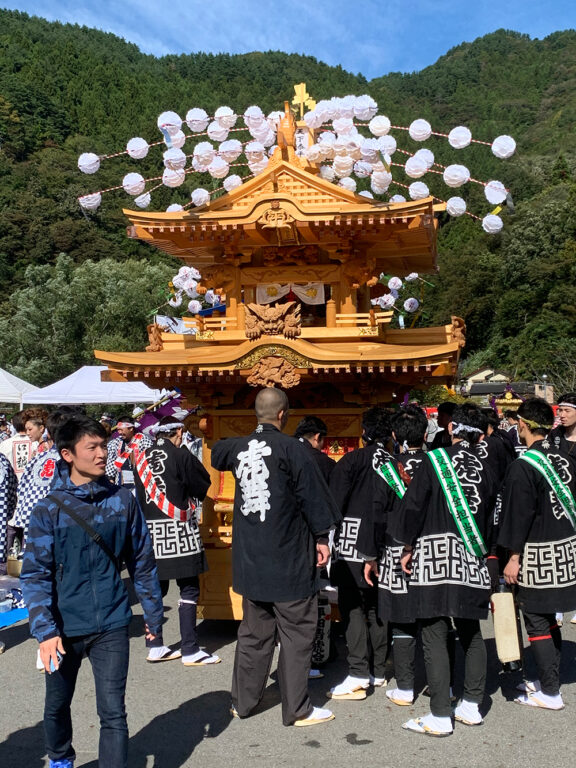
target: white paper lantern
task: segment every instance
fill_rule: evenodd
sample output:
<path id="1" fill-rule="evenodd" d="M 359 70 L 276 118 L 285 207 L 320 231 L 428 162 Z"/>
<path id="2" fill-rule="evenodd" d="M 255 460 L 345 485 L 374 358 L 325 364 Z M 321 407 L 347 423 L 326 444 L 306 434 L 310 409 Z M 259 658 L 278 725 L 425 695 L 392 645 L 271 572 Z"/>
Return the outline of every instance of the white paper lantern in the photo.
<path id="1" fill-rule="evenodd" d="M 428 172 L 428 168 L 426 164 L 420 157 L 413 156 L 408 158 L 405 165 L 405 174 L 411 178 L 419 178 L 423 176 Z"/>
<path id="2" fill-rule="evenodd" d="M 393 155 L 397 148 L 397 144 L 396 139 L 390 135 L 386 135 L 379 138 L 378 141 L 381 152 L 390 156 Z"/>
<path id="3" fill-rule="evenodd" d="M 206 204 L 210 201 L 210 194 L 207 190 L 200 188 L 196 188 L 191 194 L 191 199 L 193 204 L 197 207 L 202 206 Z"/>
<path id="4" fill-rule="evenodd" d="M 149 192 L 145 192 L 145 193 L 140 195 L 134 199 L 135 204 L 140 208 L 143 209 L 147 208 L 150 204 L 151 200 L 151 196 Z"/>
<path id="5" fill-rule="evenodd" d="M 221 158 L 230 163 L 235 161 L 239 157 L 242 152 L 242 143 L 236 139 L 231 139 L 221 143 L 218 152 Z"/>
<path id="6" fill-rule="evenodd" d="M 411 138 L 417 141 L 425 141 L 430 137 L 432 130 L 430 123 L 423 119 L 418 119 L 413 121 L 409 127 L 409 134 Z"/>
<path id="7" fill-rule="evenodd" d="M 248 162 L 259 162 L 264 158 L 265 154 L 265 147 L 261 142 L 257 141 L 251 141 L 245 146 L 244 153 Z"/>
<path id="8" fill-rule="evenodd" d="M 390 278 L 387 285 L 390 290 L 399 291 L 402 287 L 403 284 L 401 279 L 398 277 L 393 277 L 391 278 Z"/>
<path id="9" fill-rule="evenodd" d="M 80 171 L 86 174 L 92 174 L 96 173 L 99 169 L 100 165 L 100 157 L 94 153 L 83 153 L 79 156 L 78 163 L 78 167 Z"/>
<path id="10" fill-rule="evenodd" d="M 448 136 L 449 145 L 456 149 L 461 149 L 467 147 L 471 143 L 472 135 L 470 130 L 464 126 L 458 126 L 451 130 Z"/>
<path id="11" fill-rule="evenodd" d="M 503 227 L 503 222 L 499 215 L 488 214 L 483 218 L 482 222 L 482 226 L 485 231 L 490 234 L 495 234 L 501 231 Z"/>
<path id="12" fill-rule="evenodd" d="M 365 121 L 371 120 L 376 115 L 377 109 L 377 104 L 372 97 L 366 95 L 357 96 L 354 106 L 354 115 L 358 120 Z"/>
<path id="13" fill-rule="evenodd" d="M 134 159 L 142 159 L 147 156 L 149 149 L 149 145 L 147 141 L 140 137 L 134 137 L 127 142 L 126 150 L 129 156 Z"/>
<path id="14" fill-rule="evenodd" d="M 425 163 L 427 168 L 430 169 L 434 163 L 435 158 L 433 152 L 427 148 L 421 148 L 414 153 L 414 157 L 418 158 Z"/>
<path id="15" fill-rule="evenodd" d="M 505 201 L 507 196 L 507 191 L 501 181 L 493 180 L 487 183 L 484 189 L 486 199 L 492 204 L 497 205 Z"/>
<path id="16" fill-rule="evenodd" d="M 341 134 L 345 135 L 351 132 L 352 128 L 354 127 L 352 118 L 344 117 L 338 117 L 333 122 L 333 127 L 337 134 Z"/>
<path id="17" fill-rule="evenodd" d="M 513 155 L 516 149 L 516 143 L 514 139 L 507 135 L 501 135 L 493 141 L 491 149 L 494 155 L 500 159 L 506 159 Z"/>
<path id="18" fill-rule="evenodd" d="M 183 131 L 181 129 L 176 133 L 170 137 L 170 142 L 173 148 L 180 149 L 185 143 L 187 138 Z M 166 144 L 166 138 L 165 141 Z"/>
<path id="19" fill-rule="evenodd" d="M 355 180 L 350 177 L 345 177 L 340 179 L 339 185 L 345 189 L 352 192 L 356 192 L 357 185 Z"/>
<path id="20" fill-rule="evenodd" d="M 414 273 L 410 273 L 405 277 L 405 281 L 410 282 L 415 281 L 419 278 L 419 274 L 416 272 L 412 272 Z"/>
<path id="21" fill-rule="evenodd" d="M 235 189 L 242 185 L 243 182 L 241 177 L 235 174 L 229 176 L 224 180 L 223 185 L 226 191 L 230 192 Z"/>
<path id="22" fill-rule="evenodd" d="M 265 117 L 260 107 L 254 105 L 247 108 L 244 114 L 244 122 L 248 128 L 260 125 L 262 123 L 265 121 Z"/>
<path id="23" fill-rule="evenodd" d="M 237 118 L 232 109 L 226 106 L 220 106 L 216 111 L 214 116 L 216 121 L 224 128 L 229 130 L 235 126 Z"/>
<path id="24" fill-rule="evenodd" d="M 335 173 L 332 167 L 328 165 L 321 165 L 320 168 L 320 176 L 324 179 L 330 182 L 334 181 L 335 177 Z"/>
<path id="25" fill-rule="evenodd" d="M 160 130 L 167 133 L 172 136 L 180 131 L 182 124 L 182 120 L 177 113 L 171 111 L 167 111 L 160 114 L 157 120 L 157 125 Z"/>
<path id="26" fill-rule="evenodd" d="M 182 296 L 181 292 L 178 292 L 178 293 L 168 300 L 169 305 L 174 308 L 181 306 L 182 302 Z"/>
<path id="27" fill-rule="evenodd" d="M 209 117 L 204 109 L 198 108 L 191 108 L 186 115 L 186 122 L 189 128 L 192 132 L 197 133 L 205 131 L 210 121 Z"/>
<path id="28" fill-rule="evenodd" d="M 216 151 L 212 144 L 208 142 L 200 142 L 194 147 L 193 154 L 194 158 L 197 158 L 198 162 L 205 166 L 209 165 L 212 161 L 216 153 Z"/>
<path id="29" fill-rule="evenodd" d="M 172 170 L 168 168 L 164 170 L 162 177 L 162 181 L 163 185 L 171 188 L 175 188 L 181 186 L 185 179 L 186 175 L 183 169 Z"/>
<path id="30" fill-rule="evenodd" d="M 95 210 L 100 206 L 101 202 L 101 193 L 97 192 L 92 194 L 85 195 L 79 198 L 79 202 L 82 208 L 90 211 Z"/>
<path id="31" fill-rule="evenodd" d="M 365 178 L 371 175 L 372 171 L 372 167 L 370 163 L 362 161 L 359 161 L 354 164 L 354 174 L 359 178 Z"/>
<path id="32" fill-rule="evenodd" d="M 456 217 L 463 215 L 466 211 L 467 206 L 465 200 L 460 197 L 456 196 L 448 198 L 446 209 L 449 215 Z"/>
<path id="33" fill-rule="evenodd" d="M 415 312 L 419 307 L 419 301 L 415 298 L 408 298 L 404 303 L 404 310 L 409 313 Z"/>
<path id="34" fill-rule="evenodd" d="M 122 184 L 124 191 L 131 195 L 140 195 L 145 188 L 145 180 L 141 174 L 137 173 L 127 173 L 123 179 Z"/>
<path id="35" fill-rule="evenodd" d="M 183 211 L 184 209 L 182 205 L 174 203 L 175 204 L 171 204 L 167 207 L 166 212 L 176 212 Z"/>
<path id="36" fill-rule="evenodd" d="M 187 158 L 185 154 L 181 149 L 175 148 L 167 149 L 163 154 L 163 162 L 165 167 L 174 170 L 185 168 L 187 162 Z"/>
<path id="37" fill-rule="evenodd" d="M 454 188 L 459 187 L 468 182 L 470 178 L 470 173 L 466 166 L 455 164 L 449 166 L 444 170 L 443 175 L 444 182 L 450 187 Z"/>
<path id="38" fill-rule="evenodd" d="M 373 199 L 373 193 L 368 190 L 364 190 L 358 193 L 361 196 L 371 199 Z"/>
<path id="39" fill-rule="evenodd" d="M 188 304 L 188 311 L 192 314 L 196 314 L 200 312 L 202 308 L 202 305 L 200 301 L 193 299 L 195 300 L 191 300 Z"/>
<path id="40" fill-rule="evenodd" d="M 406 202 L 406 198 L 403 195 L 397 194 L 391 197 L 389 202 L 394 203 L 402 203 Z"/>
<path id="41" fill-rule="evenodd" d="M 228 175 L 229 171 L 229 164 L 223 159 L 217 155 L 216 155 L 208 167 L 208 172 L 213 178 L 222 179 Z"/>
<path id="42" fill-rule="evenodd" d="M 410 197 L 414 200 L 418 200 L 426 198 L 430 195 L 429 188 L 425 183 L 421 182 L 413 182 L 409 187 L 409 193 Z"/>
<path id="43" fill-rule="evenodd" d="M 221 125 L 219 122 L 215 120 L 210 123 L 207 129 L 208 136 L 211 140 L 221 142 L 226 140 L 229 133 L 229 129 Z"/>
<path id="44" fill-rule="evenodd" d="M 388 117 L 382 115 L 378 115 L 373 117 L 368 126 L 370 131 L 374 136 L 379 137 L 384 136 L 388 134 L 391 127 L 391 123 Z"/>

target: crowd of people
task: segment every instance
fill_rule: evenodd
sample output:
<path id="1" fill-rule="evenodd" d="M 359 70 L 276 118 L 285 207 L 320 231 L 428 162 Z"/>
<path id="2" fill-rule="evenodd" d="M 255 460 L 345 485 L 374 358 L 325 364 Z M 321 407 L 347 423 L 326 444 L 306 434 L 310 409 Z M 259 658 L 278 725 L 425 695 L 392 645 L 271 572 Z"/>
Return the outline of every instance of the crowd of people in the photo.
<path id="1" fill-rule="evenodd" d="M 430 712 L 403 724 L 408 731 L 434 737 L 450 736 L 456 724 L 481 725 L 488 658 L 479 623 L 488 616 L 491 593 L 508 585 L 522 614 L 539 679 L 522 682 L 516 703 L 556 711 L 564 707 L 560 686 L 561 619 L 576 608 L 576 392 L 560 397 L 555 415 L 551 405 L 537 398 L 524 401 L 513 416 L 515 435 L 503 430 L 499 413 L 470 404 L 445 403 L 438 409 L 440 430 L 428 443 L 428 419 L 416 404 L 392 412 L 382 407 L 370 407 L 362 417 L 362 446 L 333 461 L 323 451 L 327 425 L 315 415 L 303 418 L 293 436 L 284 434 L 289 412 L 288 396 L 277 388 L 262 389 L 255 398 L 256 427 L 249 436 L 219 440 L 212 446 L 211 461 L 215 470 L 232 472 L 236 481 L 232 548 L 233 588 L 244 600 L 232 675 L 231 716 L 241 719 L 254 715 L 262 698 L 277 645 L 283 725 L 301 727 L 330 722 L 335 712 L 311 705 L 308 680 L 323 674 L 312 666 L 313 655 L 324 662 L 320 584 L 336 592 L 346 644 L 347 675 L 327 694 L 332 701 L 365 699 L 368 688 L 388 685 L 392 659 L 396 686 L 386 688 L 387 701 L 402 707 L 415 701 L 415 647 L 421 641 L 430 702 Z M 92 664 L 100 726 L 99 764 L 108 768 L 127 767 L 128 734 L 125 708 L 130 602 L 121 574 L 126 567 L 143 608 L 147 660 L 152 664 L 179 659 L 186 666 L 213 665 L 221 660 L 199 647 L 196 624 L 200 574 L 208 567 L 195 511 L 211 485 L 209 473 L 185 444 L 184 412 L 163 417 L 147 435 L 129 415 L 118 420 L 113 438 L 105 424 L 63 407 L 48 414 L 35 408 L 15 415 L 0 445 L 0 568 L 19 539 L 23 553 L 21 583 L 42 667 L 46 671 L 45 731 L 50 768 L 72 768 L 74 761 L 70 707 L 82 657 Z M 171 580 L 178 582 L 181 649 L 175 650 L 163 643 L 163 600 Z M 461 700 L 453 702 L 455 643 L 460 642 L 465 658 Z"/>

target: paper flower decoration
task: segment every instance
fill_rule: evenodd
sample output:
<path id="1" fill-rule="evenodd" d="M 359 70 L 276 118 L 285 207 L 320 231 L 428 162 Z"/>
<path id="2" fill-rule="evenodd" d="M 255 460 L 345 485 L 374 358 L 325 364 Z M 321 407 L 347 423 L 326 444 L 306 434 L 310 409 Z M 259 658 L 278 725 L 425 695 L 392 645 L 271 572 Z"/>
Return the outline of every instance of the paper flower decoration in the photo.
<path id="1" fill-rule="evenodd" d="M 167 212 L 176 212 L 184 210 L 183 206 L 180 204 L 170 204 L 166 209 Z"/>
<path id="2" fill-rule="evenodd" d="M 185 179 L 186 175 L 183 169 L 172 170 L 167 168 L 164 172 L 162 176 L 162 184 L 168 187 L 172 188 L 176 188 L 182 185 Z"/>
<path id="3" fill-rule="evenodd" d="M 334 180 L 336 175 L 332 167 L 327 165 L 320 166 L 320 176 L 324 179 L 330 182 Z"/>
<path id="4" fill-rule="evenodd" d="M 182 120 L 177 113 L 171 111 L 167 111 L 160 114 L 157 120 L 158 127 L 162 132 L 172 136 L 180 131 L 182 124 Z"/>
<path id="5" fill-rule="evenodd" d="M 198 162 L 207 167 L 212 161 L 217 151 L 214 149 L 213 145 L 208 142 L 199 142 L 195 147 L 193 153 L 194 158 L 197 159 Z"/>
<path id="6" fill-rule="evenodd" d="M 466 211 L 466 202 L 460 197 L 455 196 L 448 199 L 446 209 L 448 213 L 452 216 L 457 217 L 463 215 Z"/>
<path id="7" fill-rule="evenodd" d="M 381 152 L 382 152 L 388 155 L 393 155 L 397 148 L 397 143 L 395 138 L 390 135 L 379 137 L 378 142 Z"/>
<path id="8" fill-rule="evenodd" d="M 145 190 L 145 179 L 138 173 L 127 173 L 123 179 L 122 184 L 124 191 L 131 195 L 139 195 Z"/>
<path id="9" fill-rule="evenodd" d="M 370 163 L 377 162 L 379 159 L 381 149 L 378 139 L 367 139 L 363 141 L 360 148 L 362 159 Z"/>
<path id="10" fill-rule="evenodd" d="M 374 171 L 372 175 L 371 183 L 371 187 L 373 191 L 377 194 L 381 194 L 385 193 L 389 186 L 392 181 L 392 175 L 385 171 Z"/>
<path id="11" fill-rule="evenodd" d="M 410 282 L 411 282 L 415 281 L 419 279 L 419 274 L 416 272 L 412 272 L 414 273 L 410 273 L 405 277 L 405 281 Z"/>
<path id="12" fill-rule="evenodd" d="M 427 148 L 421 148 L 414 153 L 414 157 L 417 158 L 425 164 L 428 169 L 430 169 L 434 163 L 435 158 L 433 152 Z"/>
<path id="13" fill-rule="evenodd" d="M 149 151 L 149 145 L 147 141 L 140 137 L 134 137 L 127 142 L 126 150 L 129 156 L 134 159 L 142 159 L 146 157 Z"/>
<path id="14" fill-rule="evenodd" d="M 229 163 L 235 162 L 242 152 L 242 143 L 236 139 L 230 139 L 221 143 L 219 149 L 219 154 L 222 159 Z"/>
<path id="15" fill-rule="evenodd" d="M 204 109 L 198 108 L 191 108 L 186 115 L 186 122 L 189 128 L 193 133 L 197 133 L 205 131 L 210 121 L 208 116 Z"/>
<path id="16" fill-rule="evenodd" d="M 163 158 L 164 166 L 172 170 L 176 170 L 185 168 L 187 162 L 187 158 L 184 152 L 178 148 L 170 148 L 163 153 Z"/>
<path id="17" fill-rule="evenodd" d="M 415 298 L 408 298 L 404 303 L 404 310 L 409 313 L 415 312 L 419 307 L 419 301 Z"/>
<path id="18" fill-rule="evenodd" d="M 354 116 L 361 121 L 367 121 L 375 116 L 378 108 L 377 104 L 372 97 L 366 95 L 362 95 L 357 97 L 354 104 Z"/>
<path id="19" fill-rule="evenodd" d="M 145 193 L 140 195 L 134 199 L 134 203 L 140 208 L 143 209 L 147 208 L 150 204 L 151 200 L 151 196 L 149 192 L 145 192 Z"/>
<path id="20" fill-rule="evenodd" d="M 516 143 L 514 139 L 507 135 L 501 135 L 494 140 L 491 148 L 494 155 L 500 159 L 506 159 L 514 154 L 516 147 Z"/>
<path id="21" fill-rule="evenodd" d="M 401 289 L 403 284 L 401 279 L 398 277 L 394 277 L 390 278 L 387 285 L 390 290 L 393 290 L 397 291 Z"/>
<path id="22" fill-rule="evenodd" d="M 386 135 L 389 131 L 391 127 L 391 123 L 387 116 L 382 115 L 378 115 L 373 117 L 368 126 L 370 131 L 374 136 L 379 137 Z"/>
<path id="23" fill-rule="evenodd" d="M 394 195 L 390 198 L 389 202 L 394 203 L 401 203 L 406 202 L 406 198 L 403 195 L 397 194 L 395 195 Z"/>
<path id="24" fill-rule="evenodd" d="M 371 199 L 373 199 L 373 193 L 367 190 L 364 190 L 357 193 L 361 196 Z"/>
<path id="25" fill-rule="evenodd" d="M 503 223 L 501 218 L 497 215 L 489 214 L 484 217 L 482 221 L 482 226 L 484 230 L 489 234 L 495 234 L 501 231 L 503 227 Z"/>
<path id="26" fill-rule="evenodd" d="M 269 158 L 266 154 L 262 159 L 254 161 L 249 161 L 248 166 L 252 174 L 256 175 L 262 172 L 267 166 L 269 162 Z"/>
<path id="27" fill-rule="evenodd" d="M 444 170 L 443 177 L 445 183 L 450 187 L 454 188 L 459 187 L 469 181 L 470 177 L 470 171 L 464 166 L 455 164 L 449 166 Z"/>
<path id="28" fill-rule="evenodd" d="M 486 199 L 493 205 L 497 205 L 505 201 L 507 196 L 507 191 L 501 181 L 493 180 L 487 183 L 484 189 Z"/>
<path id="29" fill-rule="evenodd" d="M 409 134 L 411 138 L 417 141 L 425 141 L 430 137 L 432 130 L 430 123 L 423 119 L 418 119 L 413 121 L 409 127 Z"/>
<path id="30" fill-rule="evenodd" d="M 202 307 L 202 305 L 200 301 L 193 299 L 188 304 L 188 311 L 192 314 L 196 314 L 201 311 Z"/>
<path id="31" fill-rule="evenodd" d="M 100 166 L 100 160 L 99 156 L 93 153 L 82 153 L 78 160 L 78 167 L 80 171 L 86 174 L 94 174 L 99 170 Z"/>
<path id="32" fill-rule="evenodd" d="M 425 183 L 421 182 L 413 182 L 409 187 L 409 194 L 412 199 L 415 200 L 423 199 L 429 196 L 430 192 L 428 187 Z"/>
<path id="33" fill-rule="evenodd" d="M 79 202 L 82 208 L 92 211 L 97 209 L 101 203 L 101 195 L 98 191 L 97 193 L 85 195 L 79 198 Z"/>
<path id="34" fill-rule="evenodd" d="M 182 303 L 182 294 L 183 293 L 179 292 L 178 293 L 168 300 L 169 305 L 174 308 L 175 308 L 179 307 Z"/>
<path id="35" fill-rule="evenodd" d="M 187 137 L 182 130 L 178 130 L 173 136 L 170 136 L 170 143 L 173 148 L 180 149 L 184 146 Z M 165 138 L 166 145 L 168 142 Z"/>
<path id="36" fill-rule="evenodd" d="M 425 175 L 428 171 L 428 166 L 421 157 L 411 156 L 406 162 L 405 167 L 405 171 L 406 175 L 412 178 L 419 178 Z"/>
<path id="37" fill-rule="evenodd" d="M 227 139 L 229 133 L 229 129 L 222 126 L 218 121 L 212 121 L 207 128 L 207 132 L 208 136 L 211 140 L 221 142 Z"/>
<path id="38" fill-rule="evenodd" d="M 243 182 L 240 176 L 234 174 L 229 176 L 224 180 L 223 185 L 226 191 L 230 192 L 238 187 L 242 185 Z"/>
<path id="39" fill-rule="evenodd" d="M 224 128 L 229 130 L 235 126 L 237 118 L 232 109 L 226 106 L 220 106 L 216 111 L 214 116 L 216 121 Z"/>
<path id="40" fill-rule="evenodd" d="M 214 178 L 223 179 L 228 175 L 229 171 L 229 164 L 223 159 L 217 155 L 216 155 L 208 167 L 208 173 Z"/>
<path id="41" fill-rule="evenodd" d="M 343 157 L 339 156 L 335 158 L 332 168 L 334 172 L 337 177 L 343 177 L 348 176 L 352 172 L 354 165 L 354 160 L 346 156 Z"/>
<path id="42" fill-rule="evenodd" d="M 355 192 L 357 187 L 356 181 L 350 177 L 345 177 L 340 179 L 339 184 L 342 187 L 348 190 L 348 191 Z"/>
<path id="43" fill-rule="evenodd" d="M 395 297 L 390 294 L 386 294 L 373 301 L 377 304 L 383 309 L 392 309 L 394 306 L 396 301 Z"/>
<path id="44" fill-rule="evenodd" d="M 265 118 L 264 114 L 259 106 L 251 106 L 246 109 L 243 117 L 245 123 L 248 128 L 257 126 L 264 122 Z"/>
<path id="45" fill-rule="evenodd" d="M 261 142 L 257 141 L 250 141 L 246 146 L 244 152 L 248 162 L 257 162 L 263 159 L 265 155 L 265 147 Z"/>
<path id="46" fill-rule="evenodd" d="M 469 146 L 472 138 L 472 134 L 468 128 L 463 126 L 458 126 L 451 130 L 448 136 L 448 141 L 451 146 L 456 149 L 461 149 Z"/>
<path id="47" fill-rule="evenodd" d="M 179 270 L 176 276 L 171 280 L 174 286 L 179 289 L 183 289 L 184 285 L 187 281 L 193 280 L 198 281 L 201 279 L 201 273 L 197 269 L 193 267 L 183 266 Z"/>
<path id="48" fill-rule="evenodd" d="M 372 171 L 372 165 L 368 162 L 361 161 L 357 161 L 354 165 L 354 174 L 359 178 L 365 178 L 371 175 Z"/>
<path id="49" fill-rule="evenodd" d="M 197 208 L 206 204 L 210 201 L 210 195 L 208 191 L 201 188 L 197 188 L 192 192 L 191 197 L 192 202 Z"/>

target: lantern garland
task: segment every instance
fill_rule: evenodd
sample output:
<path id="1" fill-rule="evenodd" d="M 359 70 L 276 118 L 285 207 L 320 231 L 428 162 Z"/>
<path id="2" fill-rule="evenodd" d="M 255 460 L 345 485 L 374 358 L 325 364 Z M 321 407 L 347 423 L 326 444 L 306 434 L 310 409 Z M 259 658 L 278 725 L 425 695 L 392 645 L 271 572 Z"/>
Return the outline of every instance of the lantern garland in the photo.
<path id="1" fill-rule="evenodd" d="M 498 159 L 507 159 L 515 153 L 516 143 L 510 136 L 502 135 L 489 142 L 473 138 L 471 131 L 465 126 L 456 126 L 448 133 L 434 131 L 427 120 L 418 118 L 408 126 L 395 126 L 387 116 L 378 113 L 378 105 L 369 95 L 349 96 L 320 101 L 303 117 L 314 141 L 303 150 L 304 158 L 317 167 L 322 178 L 353 193 L 357 191 L 357 179 L 370 179 L 370 189 L 358 193 L 367 198 L 386 196 L 393 185 L 404 187 L 413 201 L 430 196 L 428 185 L 422 179 L 429 173 L 439 175 L 448 188 L 455 189 L 471 184 L 482 185 L 487 202 L 496 208 L 482 217 L 469 212 L 464 199 L 457 195 L 446 200 L 434 198 L 446 204 L 446 212 L 453 217 L 467 215 L 481 222 L 486 233 L 497 233 L 503 228 L 500 205 L 509 199 L 509 191 L 500 180 L 481 181 L 473 178 L 467 166 L 457 163 L 444 166 L 436 162 L 433 151 L 426 146 L 411 152 L 399 148 L 391 131 L 407 133 L 412 141 L 420 143 L 433 138 L 445 139 L 456 152 L 474 144 L 487 146 Z M 100 156 L 90 151 L 80 154 L 78 168 L 88 175 L 96 174 L 104 161 L 124 156 L 137 161 L 146 158 L 152 148 L 163 147 L 161 175 L 146 179 L 137 172 L 126 172 L 120 185 L 88 193 L 78 199 L 85 211 L 97 211 L 105 194 L 122 189 L 131 196 L 138 207 L 145 208 L 150 205 L 153 191 L 162 186 L 179 190 L 192 174 L 207 173 L 214 179 L 222 180 L 222 186 L 212 192 L 199 186 L 192 189 L 188 204 L 171 204 L 167 210 L 172 211 L 207 205 L 214 193 L 229 192 L 241 186 L 246 177 L 236 173 L 235 168 L 247 168 L 251 177 L 265 170 L 274 151 L 279 121 L 284 117 L 283 112 L 272 112 L 266 116 L 258 106 L 252 104 L 240 117 L 228 106 L 220 106 L 211 117 L 203 108 L 189 108 L 184 120 L 174 111 L 160 113 L 156 123 L 163 139 L 151 142 L 141 137 L 130 138 L 124 151 Z M 406 176 L 412 180 L 407 186 L 393 176 L 393 169 Z M 405 202 L 405 195 L 395 194 L 388 198 L 389 203 Z M 244 142 L 233 136 L 238 133 L 250 134 Z M 391 159 L 402 155 L 406 158 L 400 163 Z"/>

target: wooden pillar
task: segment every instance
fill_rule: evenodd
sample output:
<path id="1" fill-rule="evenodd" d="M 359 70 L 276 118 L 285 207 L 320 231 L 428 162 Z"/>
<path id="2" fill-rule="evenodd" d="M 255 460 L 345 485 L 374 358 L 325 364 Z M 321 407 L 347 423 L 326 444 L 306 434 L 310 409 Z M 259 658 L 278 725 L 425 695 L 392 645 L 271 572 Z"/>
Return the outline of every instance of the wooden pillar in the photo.
<path id="1" fill-rule="evenodd" d="M 337 312 L 335 299 L 331 298 L 326 302 L 326 328 L 336 328 L 336 312 Z"/>
<path id="2" fill-rule="evenodd" d="M 370 288 L 365 284 L 359 288 L 358 293 L 358 311 L 364 313 L 368 313 L 372 307 L 370 300 Z"/>

